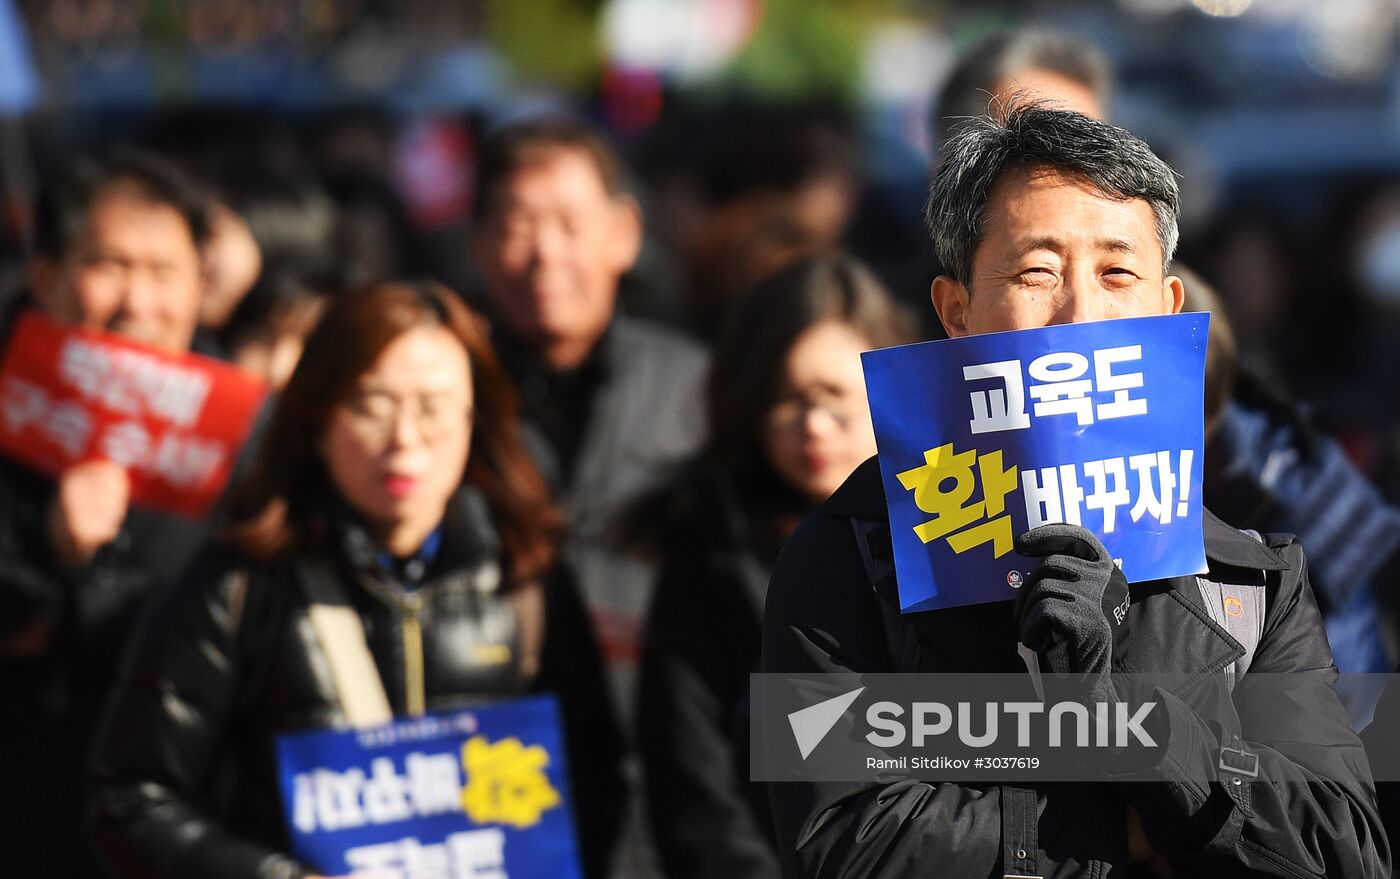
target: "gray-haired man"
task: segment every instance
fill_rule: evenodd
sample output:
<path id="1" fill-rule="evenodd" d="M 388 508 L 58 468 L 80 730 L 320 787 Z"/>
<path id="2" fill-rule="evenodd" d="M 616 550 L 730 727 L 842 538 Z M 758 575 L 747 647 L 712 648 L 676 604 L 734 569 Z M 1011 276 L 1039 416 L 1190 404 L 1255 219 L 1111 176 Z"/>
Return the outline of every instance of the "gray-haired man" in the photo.
<path id="1" fill-rule="evenodd" d="M 1122 869 L 1127 875 L 1388 875 L 1389 855 L 1363 753 L 1331 685 L 1335 671 L 1299 545 L 1287 535 L 1257 541 L 1206 514 L 1204 543 L 1213 576 L 1263 585 L 1265 620 L 1249 672 L 1311 672 L 1290 679 L 1288 704 L 1249 704 L 1254 687 L 1236 687 L 1240 738 L 1199 718 L 1196 692 L 1166 693 L 1160 752 L 1150 765 L 1132 766 L 1133 784 L 932 784 L 909 778 L 886 783 L 801 782 L 772 785 L 771 794 L 786 873 L 805 876 L 1102 876 Z M 1044 525 L 1017 540 L 1018 552 L 1043 558 L 1014 605 L 995 603 L 900 615 L 892 574 L 873 583 L 856 534 L 889 532 L 877 461 L 872 458 L 802 524 L 785 549 L 772 576 L 765 617 L 763 670 L 783 674 L 830 672 L 1025 672 L 1018 643 L 1038 653 L 1041 667 L 1100 679 L 1125 670 L 1205 676 L 1245 654 L 1242 645 L 1211 620 L 1193 577 L 1136 584 L 1120 640 L 1104 597 L 1127 587 L 1096 537 L 1075 525 Z M 926 219 L 946 274 L 932 284 L 933 305 L 952 336 L 1101 319 L 1175 313 L 1182 306 L 1183 283 L 1165 273 L 1176 243 L 1177 189 L 1172 171 L 1130 133 L 1075 113 L 1030 104 L 1011 107 L 1001 119 L 972 120 L 948 143 L 931 189 Z M 1247 783 L 1222 767 L 1225 749 L 1252 754 L 1258 783 Z"/>

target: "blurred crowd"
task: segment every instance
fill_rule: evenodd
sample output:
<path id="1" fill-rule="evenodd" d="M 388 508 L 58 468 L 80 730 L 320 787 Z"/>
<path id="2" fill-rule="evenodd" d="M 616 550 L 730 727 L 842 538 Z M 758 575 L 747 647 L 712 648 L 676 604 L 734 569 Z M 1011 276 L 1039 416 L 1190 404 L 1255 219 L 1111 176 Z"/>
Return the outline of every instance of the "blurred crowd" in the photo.
<path id="1" fill-rule="evenodd" d="M 765 791 L 748 780 L 748 673 L 756 671 L 767 573 L 797 522 L 875 451 L 858 352 L 943 336 L 927 296 L 939 267 L 917 216 L 867 183 L 852 118 L 830 107 L 726 103 L 686 112 L 628 138 L 585 113 L 402 123 L 388 112 L 360 108 L 289 121 L 248 109 L 197 107 L 158 113 L 120 142 L 44 159 L 33 203 L 16 198 L 5 259 L 4 337 L 27 312 L 115 334 L 172 355 L 196 354 L 235 364 L 272 388 L 215 510 L 199 520 L 135 504 L 128 472 L 98 459 L 46 474 L 0 456 L 0 685 L 7 708 L 0 765 L 0 826 L 7 828 L 7 875 L 302 876 L 280 817 L 272 741 L 283 732 L 352 724 L 357 685 L 344 683 L 324 607 L 352 608 L 351 642 L 374 674 L 369 701 L 400 717 L 539 691 L 558 695 L 572 766 L 576 825 L 588 876 L 778 876 Z M 1234 526 L 1300 534 L 1340 669 L 1389 672 L 1400 655 L 1400 625 L 1387 572 L 1400 557 L 1400 356 L 1400 187 L 1394 179 L 1346 179 L 1310 229 L 1268 211 L 1228 210 L 1181 243 L 1189 309 L 1213 312 L 1207 395 L 1206 504 Z M 930 142 L 1021 92 L 1112 121 L 1110 65 L 1090 43 L 1037 29 L 995 35 L 966 51 L 928 109 Z M 1359 727 L 1370 705 L 1348 704 Z"/>

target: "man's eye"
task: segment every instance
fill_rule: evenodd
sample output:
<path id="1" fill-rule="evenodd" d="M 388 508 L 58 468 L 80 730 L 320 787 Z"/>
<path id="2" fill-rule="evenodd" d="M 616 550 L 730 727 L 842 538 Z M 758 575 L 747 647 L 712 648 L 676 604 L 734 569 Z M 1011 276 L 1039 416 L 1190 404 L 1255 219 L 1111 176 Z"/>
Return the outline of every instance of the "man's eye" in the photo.
<path id="1" fill-rule="evenodd" d="M 1046 283 L 1053 279 L 1054 274 L 1050 269 L 1042 267 L 1034 267 L 1022 271 L 1021 276 L 1022 280 L 1028 283 Z"/>
<path id="2" fill-rule="evenodd" d="M 575 236 L 578 232 L 585 224 L 585 219 L 572 212 L 562 214 L 559 218 L 560 227 L 565 234 L 571 237 Z"/>
<path id="3" fill-rule="evenodd" d="M 385 395 L 377 394 L 364 394 L 353 398 L 350 402 L 350 407 L 355 413 L 374 417 L 378 417 L 392 414 L 395 408 L 393 400 Z"/>
<path id="4" fill-rule="evenodd" d="M 508 211 L 502 216 L 501 227 L 504 233 L 508 235 L 524 234 L 529 231 L 531 224 L 531 218 L 523 212 L 517 211 Z"/>

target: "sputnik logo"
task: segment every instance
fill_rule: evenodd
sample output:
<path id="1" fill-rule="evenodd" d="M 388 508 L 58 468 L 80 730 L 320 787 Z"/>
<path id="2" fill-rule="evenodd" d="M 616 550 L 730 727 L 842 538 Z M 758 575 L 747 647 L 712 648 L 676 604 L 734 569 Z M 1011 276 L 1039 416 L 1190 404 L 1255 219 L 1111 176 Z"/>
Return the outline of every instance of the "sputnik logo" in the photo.
<path id="1" fill-rule="evenodd" d="M 862 687 L 788 714 L 788 719 L 803 760 L 805 760 L 866 688 Z"/>

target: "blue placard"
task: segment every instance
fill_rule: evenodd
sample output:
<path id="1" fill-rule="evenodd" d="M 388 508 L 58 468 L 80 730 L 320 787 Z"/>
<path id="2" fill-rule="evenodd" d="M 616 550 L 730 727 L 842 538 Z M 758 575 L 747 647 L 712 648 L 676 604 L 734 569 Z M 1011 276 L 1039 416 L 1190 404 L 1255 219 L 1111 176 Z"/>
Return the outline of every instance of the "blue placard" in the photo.
<path id="1" fill-rule="evenodd" d="M 1032 562 L 1012 549 L 1014 536 L 1045 522 L 1076 522 L 1098 534 L 1131 583 L 1205 571 L 1202 531 L 1203 385 L 1209 314 L 1193 313 L 1063 325 L 937 341 L 867 352 L 862 357 L 890 520 L 901 607 L 906 612 L 1013 599 Z"/>
<path id="2" fill-rule="evenodd" d="M 554 697 L 538 696 L 469 710 L 442 712 L 365 731 L 320 731 L 287 735 L 278 738 L 279 781 L 294 854 L 305 864 L 326 875 L 380 874 L 412 879 L 516 879 L 581 876 L 570 810 L 563 742 Z"/>

